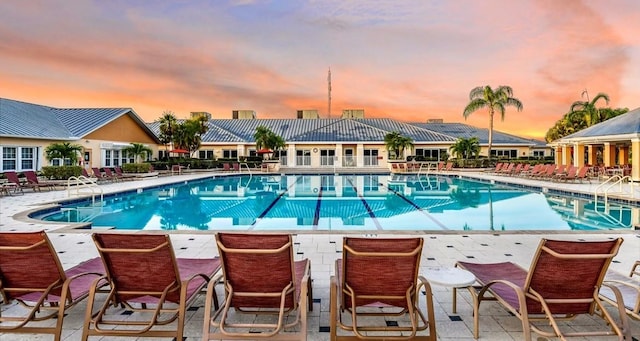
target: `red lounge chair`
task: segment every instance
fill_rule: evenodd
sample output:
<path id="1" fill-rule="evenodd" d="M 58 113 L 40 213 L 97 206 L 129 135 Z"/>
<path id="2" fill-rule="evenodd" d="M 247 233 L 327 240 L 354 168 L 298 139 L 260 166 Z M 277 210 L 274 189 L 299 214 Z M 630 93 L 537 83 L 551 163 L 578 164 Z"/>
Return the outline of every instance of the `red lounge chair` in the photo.
<path id="1" fill-rule="evenodd" d="M 625 335 L 631 340 L 629 326 L 621 302 L 618 306 L 619 311 L 623 312 L 620 317 L 621 322 L 619 326 L 605 308 L 598 294 L 609 264 L 618 251 L 623 239 L 619 238 L 611 240 L 590 242 L 576 241 L 558 241 L 542 239 L 528 271 L 512 262 L 485 264 L 458 262 L 456 265 L 473 273 L 482 287 L 478 292 L 470 288 L 474 304 L 474 338 L 479 338 L 479 308 L 482 301 L 489 300 L 496 300 L 522 321 L 524 340 L 531 341 L 531 330 L 545 337 L 559 337 L 563 340 L 570 336 L 617 335 L 621 341 Z M 603 318 L 609 327 L 604 330 L 590 330 L 586 332 L 579 332 L 559 327 L 558 321 L 570 319 L 582 314 L 587 314 Z M 546 324 L 531 324 L 532 320 L 546 320 Z M 609 286 L 615 292 L 620 293 L 615 287 Z"/>
<path id="2" fill-rule="evenodd" d="M 208 286 L 204 321 L 203 340 L 222 340 L 232 339 L 307 340 L 307 310 L 312 310 L 312 293 L 310 273 L 310 263 L 308 259 L 294 261 L 292 235 L 272 234 L 255 234 L 217 233 L 216 240 L 222 264 L 225 299 L 221 307 L 212 313 L 212 297 L 215 297 L 217 280 L 211 281 Z M 248 314 L 270 314 L 275 321 L 270 323 L 266 318 L 256 322 L 241 316 Z M 280 332 L 296 327 L 296 331 L 284 334 Z M 216 329 L 213 333 L 212 327 Z"/>
<path id="3" fill-rule="evenodd" d="M 15 301 L 19 302 L 26 312 L 22 315 L 7 316 L 0 314 L 0 335 L 0 339 L 5 340 L 6 334 L 18 333 L 37 334 L 52 334 L 55 341 L 61 340 L 61 334 L 64 317 L 67 310 L 88 296 L 90 284 L 104 274 L 104 268 L 100 258 L 91 259 L 67 270 L 63 270 L 62 266 L 52 245 L 44 231 L 38 232 L 0 232 L 0 295 L 3 304 L 9 304 Z M 48 319 L 55 319 L 54 323 L 47 325 L 40 324 L 34 327 L 33 322 L 43 321 Z M 103 281 L 95 283 L 98 288 L 107 283 Z"/>
<path id="4" fill-rule="evenodd" d="M 102 169 L 104 169 L 104 176 L 107 180 L 111 180 L 116 182 L 121 180 L 121 179 L 118 175 L 113 173 L 110 168 L 106 167 Z"/>
<path id="5" fill-rule="evenodd" d="M 231 171 L 231 167 L 229 163 L 224 163 L 223 166 L 223 170 L 224 172 L 228 172 Z"/>
<path id="6" fill-rule="evenodd" d="M 29 184 L 38 188 L 42 187 L 47 188 L 50 190 L 54 190 L 57 185 L 56 183 L 44 181 L 39 181 L 37 174 L 33 171 L 24 171 L 24 174 Z"/>
<path id="7" fill-rule="evenodd" d="M 133 180 L 135 177 L 135 175 L 130 173 L 124 173 L 121 168 L 122 167 L 114 167 L 115 175 L 116 176 L 120 179 L 127 180 Z"/>
<path id="8" fill-rule="evenodd" d="M 33 190 L 34 191 L 40 191 L 40 186 L 36 184 L 29 182 L 28 182 L 25 177 L 25 181 L 21 181 L 18 176 L 16 172 L 12 171 L 8 171 L 3 173 L 9 182 L 14 184 L 18 187 L 19 187 L 21 192 L 23 188 L 29 188 Z"/>
<path id="9" fill-rule="evenodd" d="M 110 289 L 107 297 L 97 297 L 95 285 L 91 288 L 84 321 L 82 340 L 86 341 L 89 336 L 101 336 L 104 340 L 117 336 L 142 337 L 171 337 L 182 341 L 186 315 L 186 309 L 191 306 L 200 291 L 220 269 L 220 261 L 216 258 L 208 259 L 176 258 L 168 235 L 156 234 L 134 234 L 94 233 L 93 238 L 105 266 L 106 276 Z M 119 303 L 137 315 L 123 318 L 121 314 L 112 313 Z M 93 307 L 97 302 L 102 302 L 96 313 Z M 171 330 L 168 324 L 176 324 Z"/>
<path id="10" fill-rule="evenodd" d="M 239 172 L 240 170 L 240 164 L 238 163 L 233 163 L 232 166 L 233 171 L 235 172 Z"/>
<path id="11" fill-rule="evenodd" d="M 428 282 L 418 273 L 423 244 L 423 238 L 382 239 L 372 238 L 357 238 L 345 237 L 343 241 L 343 259 L 337 259 L 335 274 L 330 280 L 330 340 L 437 340 L 431 288 Z M 382 318 L 378 325 L 371 317 L 397 317 L 405 314 L 411 322 L 397 326 L 388 326 Z M 419 297 L 422 290 L 425 294 L 425 305 L 419 304 Z M 338 330 L 347 331 L 353 335 L 339 335 Z M 421 307 L 426 307 L 426 315 L 422 312 Z"/>

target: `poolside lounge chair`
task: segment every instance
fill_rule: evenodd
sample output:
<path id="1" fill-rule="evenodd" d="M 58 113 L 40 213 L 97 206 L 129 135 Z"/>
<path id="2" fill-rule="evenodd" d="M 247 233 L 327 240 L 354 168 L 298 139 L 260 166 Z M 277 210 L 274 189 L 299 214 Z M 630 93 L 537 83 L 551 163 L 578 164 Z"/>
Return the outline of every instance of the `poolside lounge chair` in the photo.
<path id="1" fill-rule="evenodd" d="M 50 190 L 52 190 L 56 188 L 57 184 L 52 182 L 44 181 L 39 181 L 37 174 L 33 171 L 24 171 L 24 174 L 29 184 L 30 184 L 39 188 L 47 188 Z"/>
<path id="2" fill-rule="evenodd" d="M 200 291 L 220 269 L 219 258 L 176 258 L 168 234 L 134 234 L 94 233 L 93 238 L 106 269 L 106 277 L 110 288 L 107 297 L 97 297 L 95 284 L 91 289 L 84 321 L 82 340 L 86 340 L 90 336 L 112 337 L 117 336 L 142 337 L 173 337 L 178 340 L 183 340 L 186 309 L 191 306 Z M 124 305 L 129 312 L 138 313 L 135 317 L 127 318 L 112 311 L 118 311 L 117 304 Z M 97 301 L 102 302 L 96 313 L 93 308 Z M 173 329 L 167 328 L 177 320 Z"/>
<path id="3" fill-rule="evenodd" d="M 203 339 L 238 339 L 307 340 L 307 310 L 312 310 L 312 293 L 310 273 L 310 261 L 306 259 L 294 261 L 292 236 L 287 234 L 262 234 L 216 233 L 216 240 L 222 264 L 222 282 L 224 286 L 225 298 L 221 307 L 212 312 L 212 297 L 215 297 L 217 280 L 208 284 L 205 308 Z M 246 314 L 267 314 L 277 321 L 269 323 L 263 319 L 258 322 L 253 322 L 241 316 Z M 283 332 L 296 326 L 296 331 Z M 214 333 L 210 327 L 217 328 Z"/>
<path id="4" fill-rule="evenodd" d="M 240 164 L 238 163 L 233 163 L 232 166 L 232 170 L 235 172 L 239 172 L 240 170 Z"/>
<path id="5" fill-rule="evenodd" d="M 115 174 L 119 179 L 126 180 L 134 180 L 136 176 L 135 175 L 135 174 L 128 173 L 124 173 L 121 167 L 114 167 Z"/>
<path id="6" fill-rule="evenodd" d="M 93 176 L 100 181 L 105 181 L 112 180 L 112 179 L 108 177 L 101 172 L 100 168 L 96 167 L 92 167 Z"/>
<path id="7" fill-rule="evenodd" d="M 20 188 L 21 193 L 23 188 L 28 188 L 34 190 L 32 191 L 37 191 L 41 190 L 39 185 L 28 182 L 25 177 L 25 181 L 21 181 L 16 172 L 12 171 L 7 171 L 3 173 L 9 182 L 10 183 L 12 183 L 19 188 Z"/>
<path id="8" fill-rule="evenodd" d="M 229 163 L 224 163 L 223 166 L 223 170 L 224 172 L 228 172 L 231 171 L 231 167 Z"/>
<path id="9" fill-rule="evenodd" d="M 431 288 L 428 282 L 418 273 L 423 244 L 423 238 L 386 239 L 345 237 L 343 241 L 343 259 L 337 259 L 335 274 L 330 280 L 330 326 L 331 340 L 437 340 Z M 396 319 L 402 316 L 408 317 L 409 321 L 395 326 L 388 325 L 385 320 Z M 421 290 L 425 293 L 426 317 L 422 310 L 418 301 Z M 340 335 L 339 331 L 349 332 L 349 335 Z"/>
<path id="10" fill-rule="evenodd" d="M 66 311 L 88 295 L 91 282 L 103 275 L 104 268 L 100 259 L 96 257 L 64 271 L 56 252 L 44 231 L 37 232 L 0 232 L 0 297 L 3 305 L 16 301 L 20 304 L 12 309 L 21 310 L 26 310 L 24 314 L 0 315 L 0 334 L 7 333 L 52 334 L 55 341 L 61 340 L 62 325 Z M 53 318 L 56 323 L 49 324 L 35 323 Z M 106 282 L 98 282 L 98 287 Z M 2 335 L 0 339 L 5 340 Z"/>
<path id="11" fill-rule="evenodd" d="M 453 162 L 447 162 L 447 163 L 444 169 L 442 170 L 447 171 L 451 171 L 453 168 Z"/>
<path id="12" fill-rule="evenodd" d="M 171 174 L 173 175 L 178 174 L 178 175 L 182 174 L 182 167 L 180 165 L 176 164 L 171 166 Z"/>
<path id="13" fill-rule="evenodd" d="M 576 176 L 578 168 L 572 165 L 570 165 L 567 170 L 566 172 L 560 172 L 553 175 L 551 179 L 553 181 L 562 181 L 573 180 L 577 177 Z"/>
<path id="14" fill-rule="evenodd" d="M 615 292 L 610 289 L 609 287 L 603 286 L 600 291 L 600 297 L 604 300 L 616 306 L 618 301 L 622 301 L 627 314 L 631 317 L 637 320 L 640 320 L 640 261 L 636 261 L 628 275 L 626 275 L 610 270 L 606 273 L 605 281 L 607 284 L 615 286 L 619 290 L 621 295 L 620 297 L 616 297 Z"/>
<path id="15" fill-rule="evenodd" d="M 559 337 L 563 340 L 570 336 L 617 335 L 620 341 L 625 336 L 630 337 L 629 326 L 622 305 L 617 306 L 621 313 L 619 326 L 604 307 L 598 294 L 603 282 L 604 276 L 611 261 L 618 251 L 623 239 L 618 238 L 613 240 L 601 241 L 561 241 L 542 239 L 531 264 L 529 271 L 511 262 L 484 264 L 457 262 L 456 266 L 472 272 L 482 287 L 478 292 L 470 288 L 474 304 L 474 338 L 479 338 L 479 307 L 481 302 L 487 300 L 496 300 L 522 321 L 524 340 L 531 341 L 531 330 L 545 337 Z M 610 327 L 604 330 L 592 330 L 585 332 L 575 332 L 558 326 L 558 320 L 570 320 L 581 314 L 586 314 L 602 317 Z M 537 325 L 533 321 L 546 321 Z M 614 292 L 619 292 L 615 287 L 610 286 Z"/>
<path id="16" fill-rule="evenodd" d="M 121 179 L 118 175 L 111 171 L 111 169 L 107 167 L 104 167 L 104 178 L 108 180 L 114 181 L 116 182 L 121 180 Z"/>

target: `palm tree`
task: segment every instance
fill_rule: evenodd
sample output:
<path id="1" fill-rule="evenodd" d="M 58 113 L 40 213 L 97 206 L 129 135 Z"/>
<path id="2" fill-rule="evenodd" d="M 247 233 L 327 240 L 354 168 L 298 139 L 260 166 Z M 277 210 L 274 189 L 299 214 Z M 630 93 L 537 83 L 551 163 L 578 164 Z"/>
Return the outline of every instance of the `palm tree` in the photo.
<path id="1" fill-rule="evenodd" d="M 608 119 L 605 111 L 597 108 L 596 104 L 600 99 L 604 99 L 607 105 L 610 99 L 608 95 L 604 93 L 599 93 L 591 100 L 589 100 L 588 92 L 585 90 L 583 93 L 584 96 L 586 93 L 587 101 L 576 101 L 571 105 L 570 112 L 573 113 L 577 113 L 581 114 L 586 122 L 587 127 L 604 121 Z"/>
<path id="2" fill-rule="evenodd" d="M 285 146 L 285 142 L 284 138 L 276 134 L 267 127 L 261 125 L 256 128 L 256 132 L 254 134 L 254 138 L 256 145 L 256 150 L 264 149 L 268 149 L 272 151 L 273 155 L 277 155 L 276 153 Z"/>
<path id="3" fill-rule="evenodd" d="M 139 143 L 132 143 L 128 146 L 122 149 L 122 151 L 125 155 L 134 157 L 136 162 L 138 162 L 141 158 L 144 159 L 153 153 L 153 150 L 143 144 Z"/>
<path id="4" fill-rule="evenodd" d="M 385 135 L 384 141 L 388 151 L 393 152 L 393 156 L 396 160 L 401 158 L 403 154 L 405 149 L 414 147 L 413 140 L 409 137 L 402 136 L 399 132 L 395 131 Z"/>
<path id="5" fill-rule="evenodd" d="M 168 151 L 168 146 L 173 140 L 178 124 L 178 122 L 173 111 L 165 110 L 162 116 L 159 120 L 160 125 L 159 130 L 160 128 L 160 134 L 159 138 L 161 142 L 165 145 L 165 150 Z"/>
<path id="6" fill-rule="evenodd" d="M 483 87 L 477 87 L 471 90 L 469 98 L 470 97 L 471 102 L 467 104 L 463 112 L 465 120 L 474 112 L 482 108 L 487 108 L 489 112 L 488 149 L 488 157 L 491 158 L 491 154 L 493 134 L 493 129 L 494 115 L 497 110 L 501 115 L 501 120 L 504 120 L 506 108 L 506 106 L 514 106 L 518 111 L 522 111 L 523 106 L 520 100 L 513 98 L 513 91 L 511 87 L 507 86 L 500 86 L 494 90 L 489 86 L 487 85 Z"/>
<path id="7" fill-rule="evenodd" d="M 480 151 L 480 146 L 479 141 L 477 137 L 470 138 L 459 138 L 450 148 L 451 153 L 462 159 L 467 159 L 473 156 L 477 157 Z"/>
<path id="8" fill-rule="evenodd" d="M 57 143 L 54 143 L 45 148 L 45 154 L 49 160 L 58 159 L 62 159 L 64 165 L 65 160 L 69 160 L 69 164 L 75 165 L 78 159 L 78 154 L 82 151 L 83 147 L 77 144 L 73 144 L 69 142 L 61 142 Z"/>

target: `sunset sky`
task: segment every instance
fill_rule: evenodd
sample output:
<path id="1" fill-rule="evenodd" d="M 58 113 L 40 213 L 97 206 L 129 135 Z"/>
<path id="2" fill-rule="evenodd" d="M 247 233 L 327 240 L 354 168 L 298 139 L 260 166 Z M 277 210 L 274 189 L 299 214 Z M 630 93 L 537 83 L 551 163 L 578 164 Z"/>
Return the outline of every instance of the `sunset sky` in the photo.
<path id="1" fill-rule="evenodd" d="M 232 109 L 256 110 L 259 118 L 295 118 L 296 109 L 316 109 L 327 118 L 327 70 L 332 69 L 332 118 L 337 118 L 343 109 L 365 109 L 366 118 L 389 117 L 404 121 L 422 122 L 430 118 L 442 118 L 447 122 L 464 122 L 462 114 L 472 87 L 510 85 L 525 107 L 521 113 L 509 107 L 504 123 L 497 119 L 495 129 L 540 139 L 586 90 L 591 98 L 601 91 L 611 97 L 610 107 L 640 108 L 640 0 L 546 0 L 532 1 L 414 0 L 304 0 L 156 1 L 100 0 L 20 1 L 0 1 L 0 97 L 57 107 L 132 107 L 146 122 L 156 120 L 164 110 L 172 110 L 181 119 L 193 111 L 207 111 L 215 118 L 231 118 Z M 489 126 L 486 110 L 473 113 L 466 123 L 481 127 Z"/>

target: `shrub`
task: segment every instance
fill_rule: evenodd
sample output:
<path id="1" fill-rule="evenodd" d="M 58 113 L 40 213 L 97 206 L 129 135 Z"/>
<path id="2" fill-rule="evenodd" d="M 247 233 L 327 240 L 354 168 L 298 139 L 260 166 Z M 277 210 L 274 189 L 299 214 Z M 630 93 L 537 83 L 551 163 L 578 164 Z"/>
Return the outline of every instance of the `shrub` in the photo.
<path id="1" fill-rule="evenodd" d="M 73 176 L 77 177 L 82 174 L 82 166 L 47 166 L 43 167 L 42 166 L 41 175 L 49 179 L 61 180 L 65 180 Z"/>
<path id="2" fill-rule="evenodd" d="M 150 170 L 150 164 L 148 163 L 126 163 L 121 166 L 124 173 L 148 173 Z"/>

